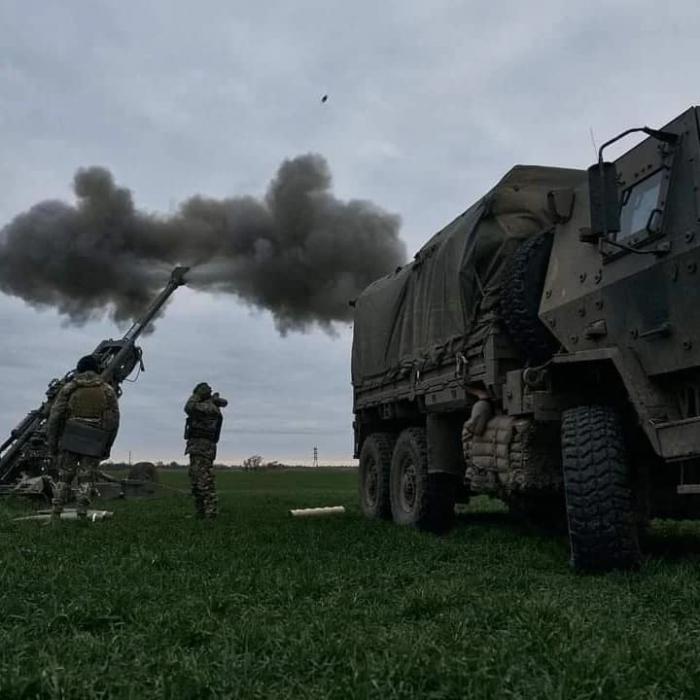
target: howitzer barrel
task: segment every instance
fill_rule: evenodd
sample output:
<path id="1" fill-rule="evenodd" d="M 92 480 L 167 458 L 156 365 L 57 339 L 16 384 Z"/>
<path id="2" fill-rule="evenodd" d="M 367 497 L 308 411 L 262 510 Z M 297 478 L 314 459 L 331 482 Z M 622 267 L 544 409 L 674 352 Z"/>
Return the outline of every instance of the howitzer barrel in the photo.
<path id="1" fill-rule="evenodd" d="M 35 409 L 28 414 L 11 432 L 7 440 L 0 445 L 0 453 L 2 453 L 9 445 L 23 434 L 41 414 L 41 409 Z"/>
<path id="2" fill-rule="evenodd" d="M 160 310 L 175 290 L 186 283 L 184 275 L 191 268 L 183 266 L 175 268 L 171 274 L 169 282 L 140 319 L 134 323 L 124 337 L 124 343 L 121 349 L 109 363 L 101 374 L 102 378 L 108 381 L 112 379 L 115 371 L 119 368 L 126 357 L 131 353 L 136 340 Z"/>

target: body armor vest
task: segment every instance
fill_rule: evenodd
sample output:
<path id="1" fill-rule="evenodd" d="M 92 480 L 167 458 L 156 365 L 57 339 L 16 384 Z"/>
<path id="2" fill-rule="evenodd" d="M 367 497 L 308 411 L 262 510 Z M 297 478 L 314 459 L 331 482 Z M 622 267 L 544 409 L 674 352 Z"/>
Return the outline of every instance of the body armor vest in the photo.
<path id="1" fill-rule="evenodd" d="M 186 420 L 184 437 L 186 440 L 193 439 L 204 439 L 217 443 L 219 439 L 223 420 L 221 414 L 211 414 L 207 415 L 201 415 L 189 416 Z"/>
<path id="2" fill-rule="evenodd" d="M 109 452 L 108 447 L 113 437 L 110 431 L 103 429 L 105 412 L 108 407 L 106 391 L 103 386 L 97 385 L 77 386 L 71 393 L 67 405 L 67 419 L 63 428 L 59 447 L 64 450 L 82 455 L 101 458 Z"/>
<path id="3" fill-rule="evenodd" d="M 87 420 L 91 422 L 96 421 L 101 421 L 104 412 L 107 407 L 105 393 L 102 387 L 98 386 L 89 386 L 87 387 L 79 387 L 72 393 L 68 402 L 68 410 L 71 418 Z"/>

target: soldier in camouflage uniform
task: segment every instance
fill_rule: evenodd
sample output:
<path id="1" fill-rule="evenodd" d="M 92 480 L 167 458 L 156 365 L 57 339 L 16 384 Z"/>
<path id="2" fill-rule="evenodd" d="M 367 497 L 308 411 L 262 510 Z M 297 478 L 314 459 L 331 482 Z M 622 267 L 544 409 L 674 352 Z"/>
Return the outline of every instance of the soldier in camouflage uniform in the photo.
<path id="1" fill-rule="evenodd" d="M 75 376 L 61 389 L 52 407 L 47 423 L 47 435 L 49 450 L 58 463 L 58 484 L 53 501 L 52 521 L 57 521 L 68 498 L 73 480 L 78 476 L 77 514 L 79 519 L 86 519 L 97 468 L 102 460 L 108 458 L 119 427 L 120 416 L 117 395 L 114 389 L 98 375 L 99 366 L 95 357 L 90 355 L 79 359 Z"/>
<path id="2" fill-rule="evenodd" d="M 187 416 L 185 430 L 186 448 L 185 453 L 190 455 L 189 475 L 192 495 L 195 502 L 195 515 L 199 518 L 216 518 L 218 506 L 213 466 L 223 418 L 220 408 L 227 406 L 228 402 L 217 393 L 212 393 L 212 388 L 205 382 L 197 384 L 184 409 Z"/>

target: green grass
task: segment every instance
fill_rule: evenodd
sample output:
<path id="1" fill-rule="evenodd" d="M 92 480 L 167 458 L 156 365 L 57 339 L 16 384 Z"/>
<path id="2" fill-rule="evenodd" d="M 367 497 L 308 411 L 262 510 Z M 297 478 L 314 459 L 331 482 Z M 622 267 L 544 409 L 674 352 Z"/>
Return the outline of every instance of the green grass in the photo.
<path id="1" fill-rule="evenodd" d="M 363 519 L 358 512 L 354 472 L 218 474 L 222 516 L 215 522 L 186 519 L 192 508 L 188 498 L 172 491 L 157 499 L 104 504 L 116 512 L 113 519 L 83 528 L 69 522 L 56 529 L 10 519 L 31 507 L 25 503 L 0 502 L 0 698 L 488 698 L 635 699 L 700 697 L 700 671 L 698 667 L 700 578 L 699 574 L 700 528 L 692 525 L 656 525 L 651 556 L 640 573 L 582 577 L 569 571 L 567 538 L 543 536 L 515 523 L 497 502 L 476 501 L 461 515 L 456 529 L 442 538 Z M 348 513 L 319 519 L 293 519 L 289 508 L 345 504 Z M 172 487 L 187 488 L 184 473 L 165 476 Z"/>

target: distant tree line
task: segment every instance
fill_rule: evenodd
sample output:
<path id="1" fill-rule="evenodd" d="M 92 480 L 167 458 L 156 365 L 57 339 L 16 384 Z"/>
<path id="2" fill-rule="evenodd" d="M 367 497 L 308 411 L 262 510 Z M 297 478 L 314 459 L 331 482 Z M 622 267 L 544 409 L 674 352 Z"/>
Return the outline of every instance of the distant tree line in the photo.
<path id="1" fill-rule="evenodd" d="M 274 469 L 297 468 L 303 467 L 305 465 L 291 464 L 285 464 L 275 460 L 265 462 L 261 455 L 252 455 L 239 464 L 230 465 L 221 463 L 215 463 L 213 468 L 223 470 L 234 470 L 253 471 Z M 127 471 L 137 462 L 130 464 L 126 462 L 108 461 L 101 464 L 101 468 L 106 470 Z M 186 470 L 189 466 L 189 462 L 181 463 L 174 461 L 169 462 L 157 461 L 152 463 L 159 469 Z"/>

